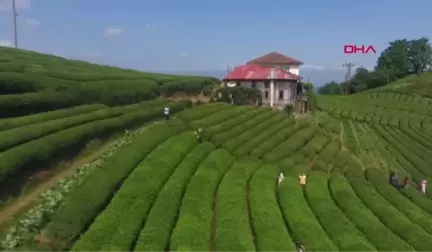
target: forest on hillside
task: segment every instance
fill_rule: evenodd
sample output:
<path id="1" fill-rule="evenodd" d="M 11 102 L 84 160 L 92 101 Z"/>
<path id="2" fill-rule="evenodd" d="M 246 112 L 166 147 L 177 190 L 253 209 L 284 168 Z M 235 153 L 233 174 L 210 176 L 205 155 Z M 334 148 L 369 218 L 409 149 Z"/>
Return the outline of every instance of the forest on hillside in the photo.
<path id="1" fill-rule="evenodd" d="M 380 55 L 377 60 L 376 66 L 373 70 L 369 70 L 362 66 L 357 68 L 351 79 L 346 76 L 345 81 L 340 83 L 332 81 L 320 87 L 317 91 L 321 94 L 345 94 L 347 95 L 385 86 L 392 82 L 406 77 L 413 74 L 419 75 L 423 73 L 431 71 L 432 53 L 432 47 L 428 38 L 422 36 L 422 38 L 410 40 L 406 39 L 400 39 L 389 42 L 388 46 Z"/>

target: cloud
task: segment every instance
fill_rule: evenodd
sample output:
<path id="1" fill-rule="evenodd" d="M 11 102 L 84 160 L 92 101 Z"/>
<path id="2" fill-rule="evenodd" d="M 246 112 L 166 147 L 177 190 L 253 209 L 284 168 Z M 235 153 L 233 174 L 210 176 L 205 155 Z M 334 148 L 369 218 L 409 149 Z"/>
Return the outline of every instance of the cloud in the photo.
<path id="1" fill-rule="evenodd" d="M 344 64 L 334 64 L 323 66 L 325 65 L 323 65 L 305 64 L 300 67 L 302 69 L 312 70 L 319 71 L 335 71 L 346 70 L 346 67 L 341 66 Z"/>
<path id="2" fill-rule="evenodd" d="M 179 55 L 181 57 L 188 57 L 189 55 L 189 53 L 187 52 L 180 52 Z"/>
<path id="3" fill-rule="evenodd" d="M 36 27 L 34 26 L 38 26 L 40 25 L 40 21 L 36 20 L 38 19 L 31 18 L 27 18 L 26 21 L 26 25 Z"/>
<path id="4" fill-rule="evenodd" d="M 146 24 L 145 27 L 144 25 L 145 29 L 149 30 L 153 30 L 159 28 L 160 26 L 158 24 L 154 23 L 148 23 L 150 24 Z"/>
<path id="5" fill-rule="evenodd" d="M 375 69 L 376 64 L 372 64 L 364 66 L 367 70 L 372 71 Z"/>
<path id="6" fill-rule="evenodd" d="M 7 40 L 0 40 L 0 47 L 12 47 L 13 45 L 13 43 L 11 41 Z"/>
<path id="7" fill-rule="evenodd" d="M 112 37 L 122 35 L 120 34 L 124 33 L 125 29 L 122 27 L 108 27 L 110 28 L 106 28 L 104 32 L 104 36 L 107 37 Z"/>
<path id="8" fill-rule="evenodd" d="M 31 6 L 31 1 L 29 0 L 15 0 L 15 3 L 16 9 L 29 9 Z M 8 10 L 12 9 L 12 4 L 13 0 L 0 0 L 0 11 L 4 10 Z"/>
<path id="9" fill-rule="evenodd" d="M 307 64 L 303 65 L 302 64 L 301 68 L 315 70 L 324 71 L 322 70 L 326 70 L 329 68 L 320 65 L 316 65 Z"/>

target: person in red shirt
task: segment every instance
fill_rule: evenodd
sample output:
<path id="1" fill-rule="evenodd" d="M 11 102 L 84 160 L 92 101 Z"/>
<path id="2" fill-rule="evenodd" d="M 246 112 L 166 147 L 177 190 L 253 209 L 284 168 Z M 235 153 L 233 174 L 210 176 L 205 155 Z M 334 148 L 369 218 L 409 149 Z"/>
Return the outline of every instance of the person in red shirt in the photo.
<path id="1" fill-rule="evenodd" d="M 404 184 L 404 188 L 408 188 L 409 186 L 409 178 L 407 177 L 406 176 L 403 182 Z"/>

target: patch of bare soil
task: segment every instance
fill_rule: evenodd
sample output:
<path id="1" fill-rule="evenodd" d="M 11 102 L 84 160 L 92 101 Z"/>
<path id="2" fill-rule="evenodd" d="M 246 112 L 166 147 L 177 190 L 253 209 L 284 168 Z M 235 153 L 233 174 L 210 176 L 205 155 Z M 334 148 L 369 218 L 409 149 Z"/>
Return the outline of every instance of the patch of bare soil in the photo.
<path id="1" fill-rule="evenodd" d="M 204 96 L 203 94 L 195 95 L 181 94 L 177 94 L 166 98 L 168 99 L 176 101 L 183 100 L 190 100 L 194 103 L 198 102 L 199 101 L 204 103 L 208 103 L 210 101 L 210 97 Z"/>

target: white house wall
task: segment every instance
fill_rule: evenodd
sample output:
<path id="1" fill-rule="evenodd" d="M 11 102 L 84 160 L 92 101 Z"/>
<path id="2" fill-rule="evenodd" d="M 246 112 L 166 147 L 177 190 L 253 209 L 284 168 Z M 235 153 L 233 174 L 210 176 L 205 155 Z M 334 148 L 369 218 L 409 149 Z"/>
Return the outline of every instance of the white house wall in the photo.
<path id="1" fill-rule="evenodd" d="M 273 65 L 269 67 L 279 67 L 296 75 L 300 76 L 299 65 Z"/>
<path id="2" fill-rule="evenodd" d="M 296 82 L 290 81 L 275 81 L 273 97 L 274 105 L 277 106 L 284 106 L 288 104 L 294 104 L 295 92 L 295 86 Z M 270 94 L 271 96 L 270 88 L 270 84 L 269 84 L 267 89 L 264 82 L 256 82 L 255 87 L 257 89 L 261 91 L 263 96 L 263 103 L 269 105 L 270 103 Z M 241 83 L 240 81 L 240 86 L 245 87 L 252 88 L 252 83 L 248 81 L 242 81 Z M 279 91 L 282 90 L 283 92 L 283 99 L 279 99 Z M 265 97 L 265 91 L 268 91 L 269 96 L 267 100 Z"/>
<path id="3" fill-rule="evenodd" d="M 296 75 L 300 76 L 299 67 L 300 66 L 291 66 L 289 70 L 289 72 L 290 72 Z"/>
<path id="4" fill-rule="evenodd" d="M 286 81 L 282 82 L 277 82 L 275 86 L 275 96 L 274 98 L 275 104 L 284 105 L 289 104 L 293 104 L 294 100 L 293 102 L 294 87 L 295 83 L 293 82 Z M 283 98 L 281 99 L 279 99 L 279 91 L 283 91 Z"/>

